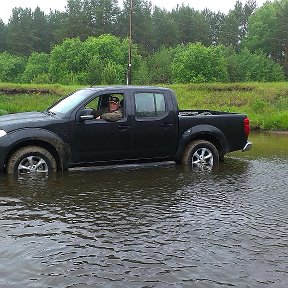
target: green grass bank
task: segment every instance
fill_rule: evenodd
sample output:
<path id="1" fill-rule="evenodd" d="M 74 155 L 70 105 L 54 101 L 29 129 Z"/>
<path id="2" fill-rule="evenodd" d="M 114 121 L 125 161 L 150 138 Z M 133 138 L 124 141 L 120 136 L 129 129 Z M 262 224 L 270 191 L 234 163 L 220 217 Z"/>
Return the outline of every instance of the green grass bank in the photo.
<path id="1" fill-rule="evenodd" d="M 180 109 L 205 109 L 245 113 L 250 119 L 251 127 L 255 129 L 272 130 L 288 130 L 288 82 L 280 82 L 275 83 L 234 83 L 224 84 L 220 83 L 202 84 L 189 84 L 165 85 L 175 91 L 177 96 Z M 79 86 L 47 85 L 29 85 L 2 83 L 0 86 L 0 114 L 4 114 L 28 111 L 41 111 L 45 109 L 61 97 L 81 87 Z"/>

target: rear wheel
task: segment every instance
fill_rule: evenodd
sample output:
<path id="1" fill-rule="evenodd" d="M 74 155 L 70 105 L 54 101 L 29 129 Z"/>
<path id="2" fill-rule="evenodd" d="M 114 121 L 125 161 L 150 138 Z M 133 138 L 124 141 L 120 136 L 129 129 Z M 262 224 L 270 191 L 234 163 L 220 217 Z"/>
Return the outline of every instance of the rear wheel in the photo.
<path id="1" fill-rule="evenodd" d="M 49 151 L 44 148 L 36 146 L 28 146 L 20 149 L 15 152 L 10 158 L 7 165 L 7 173 L 11 174 L 34 173 L 49 173 L 53 171 L 56 171 L 57 167 L 56 162 L 54 158 Z"/>
<path id="2" fill-rule="evenodd" d="M 182 160 L 181 162 L 185 164 L 191 165 L 191 166 L 193 170 L 206 171 L 210 171 L 216 166 L 219 164 L 219 154 L 217 149 L 211 142 L 204 140 L 198 140 L 191 142 L 186 148 L 183 155 Z"/>

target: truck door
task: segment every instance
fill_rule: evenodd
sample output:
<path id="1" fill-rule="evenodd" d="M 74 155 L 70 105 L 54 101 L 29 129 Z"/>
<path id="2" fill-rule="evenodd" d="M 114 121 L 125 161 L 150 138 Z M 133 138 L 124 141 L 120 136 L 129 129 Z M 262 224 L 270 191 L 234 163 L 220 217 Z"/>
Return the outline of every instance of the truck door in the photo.
<path id="1" fill-rule="evenodd" d="M 165 158 L 171 156 L 175 151 L 177 147 L 178 123 L 174 109 L 172 107 L 172 102 L 170 101 L 170 96 L 168 92 L 138 92 L 134 93 L 134 101 L 135 117 L 133 125 L 133 159 L 158 158 Z"/>
<path id="2" fill-rule="evenodd" d="M 132 155 L 132 129 L 130 121 L 126 115 L 125 107 L 122 107 L 123 111 L 123 118 L 114 122 L 110 122 L 103 119 L 89 119 L 84 121 L 79 119 L 79 114 L 85 107 L 88 112 L 90 107 L 98 111 L 103 108 L 98 105 L 107 104 L 107 98 L 104 102 L 103 99 L 113 96 L 120 98 L 121 102 L 125 101 L 124 94 L 119 94 L 100 95 L 77 112 L 75 121 L 71 121 L 71 145 L 73 162 L 77 163 L 82 162 L 86 162 L 107 161 L 116 160 L 131 159 Z"/>

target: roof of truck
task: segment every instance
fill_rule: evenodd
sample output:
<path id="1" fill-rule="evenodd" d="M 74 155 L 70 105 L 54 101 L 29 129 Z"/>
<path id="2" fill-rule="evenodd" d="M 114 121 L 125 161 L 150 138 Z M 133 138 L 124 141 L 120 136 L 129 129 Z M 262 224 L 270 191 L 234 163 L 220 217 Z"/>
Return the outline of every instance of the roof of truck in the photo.
<path id="1" fill-rule="evenodd" d="M 158 89 L 165 90 L 171 90 L 171 89 L 166 87 L 152 86 L 145 86 L 127 85 L 117 85 L 113 86 L 93 86 L 83 89 L 108 90 L 145 90 L 160 90 Z"/>

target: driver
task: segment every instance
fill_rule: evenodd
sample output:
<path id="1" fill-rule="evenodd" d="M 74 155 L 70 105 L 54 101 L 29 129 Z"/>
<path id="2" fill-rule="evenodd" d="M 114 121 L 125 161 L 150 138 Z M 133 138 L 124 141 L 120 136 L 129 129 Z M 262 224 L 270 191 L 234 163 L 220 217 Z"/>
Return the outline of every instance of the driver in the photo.
<path id="1" fill-rule="evenodd" d="M 109 107 L 103 109 L 101 115 L 96 118 L 97 119 L 103 119 L 112 122 L 117 121 L 122 118 L 123 118 L 123 110 L 120 104 L 119 98 L 115 96 L 110 96 L 109 101 Z"/>

